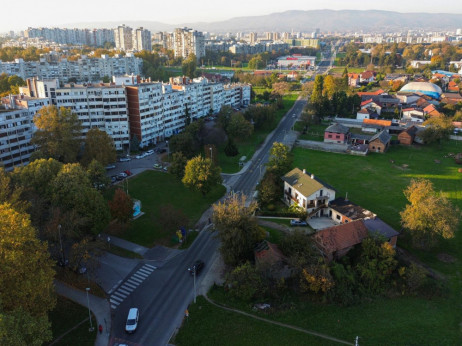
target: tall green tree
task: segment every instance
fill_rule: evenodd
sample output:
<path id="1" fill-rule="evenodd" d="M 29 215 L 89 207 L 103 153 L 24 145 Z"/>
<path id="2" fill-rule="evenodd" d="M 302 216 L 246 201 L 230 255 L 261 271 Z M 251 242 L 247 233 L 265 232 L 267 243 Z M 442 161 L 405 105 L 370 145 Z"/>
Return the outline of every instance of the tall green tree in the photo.
<path id="1" fill-rule="evenodd" d="M 62 107 L 59 110 L 56 106 L 50 105 L 42 108 L 34 117 L 34 123 L 37 129 L 32 138 L 31 143 L 38 146 L 42 155 L 47 158 L 52 158 L 65 163 L 75 162 L 80 149 L 81 141 L 80 137 L 82 128 L 78 116 L 69 109 Z"/>
<path id="2" fill-rule="evenodd" d="M 133 200 L 121 188 L 117 188 L 115 192 L 112 200 L 108 202 L 109 204 L 111 214 L 112 218 L 122 223 L 126 223 L 132 218 L 133 214 Z"/>
<path id="3" fill-rule="evenodd" d="M 175 175 L 178 179 L 182 179 L 184 176 L 185 171 L 185 167 L 187 163 L 187 159 L 183 154 L 182 152 L 174 152 L 171 157 L 170 165 L 168 168 L 169 173 Z"/>
<path id="4" fill-rule="evenodd" d="M 53 282 L 54 277 L 53 262 L 50 260 L 46 244 L 38 240 L 35 229 L 31 225 L 28 214 L 16 212 L 9 203 L 2 203 L 0 207 L 0 226 L 2 237 L 0 244 L 0 290 L 1 294 L 0 307 L 0 342 L 4 345 L 39 345 L 51 339 L 50 325 L 47 318 L 48 312 L 53 309 L 56 303 Z"/>
<path id="5" fill-rule="evenodd" d="M 253 125 L 248 121 L 244 118 L 243 114 L 238 112 L 233 114 L 232 115 L 229 123 L 227 127 L 227 134 L 234 138 L 239 139 L 243 139 L 247 138 L 251 136 L 253 132 Z"/>
<path id="6" fill-rule="evenodd" d="M 426 144 L 436 143 L 434 142 L 440 143 L 444 140 L 447 140 L 454 129 L 451 119 L 443 115 L 441 116 L 435 116 L 430 118 L 423 123 L 426 125 L 426 129 L 419 134 Z"/>
<path id="7" fill-rule="evenodd" d="M 253 258 L 253 248 L 258 241 L 262 240 L 264 236 L 259 229 L 256 218 L 254 214 L 258 204 L 252 202 L 246 207 L 246 199 L 245 195 L 232 194 L 223 201 L 213 205 L 213 220 L 218 237 L 221 243 L 220 249 L 224 262 L 228 265 L 235 266 Z"/>
<path id="8" fill-rule="evenodd" d="M 203 158 L 202 156 L 196 156 L 187 162 L 185 169 L 185 174 L 182 180 L 184 185 L 190 188 L 198 191 L 205 195 L 211 191 L 215 186 L 219 185 L 222 181 L 220 173 L 221 173 L 221 169 L 217 166 L 213 164 L 211 160 L 207 158 Z"/>
<path id="9" fill-rule="evenodd" d="M 116 152 L 114 144 L 112 139 L 106 132 L 102 131 L 97 128 L 92 128 L 87 132 L 85 140 L 84 151 L 82 162 L 84 165 L 88 165 L 92 160 L 96 160 L 104 166 L 108 164 L 116 161 Z"/>
<path id="10" fill-rule="evenodd" d="M 110 182 L 110 181 L 106 173 L 106 171 L 101 162 L 95 159 L 93 159 L 88 166 L 86 170 L 86 172 L 90 181 L 91 185 L 97 189 L 102 189 L 108 186 Z"/>
<path id="11" fill-rule="evenodd" d="M 183 61 L 182 65 L 182 69 L 183 75 L 185 75 L 189 77 L 190 78 L 195 78 L 195 76 L 197 65 L 197 60 L 196 55 L 192 53 Z"/>
<path id="12" fill-rule="evenodd" d="M 412 238 L 413 243 L 416 247 L 427 248 L 435 246 L 440 238 L 449 239 L 454 238 L 460 219 L 460 210 L 452 205 L 447 198 L 435 192 L 431 181 L 424 179 L 417 180 L 413 179 L 408 187 L 404 190 L 404 194 L 409 202 L 401 213 L 401 222 L 404 228 L 408 231 Z"/>
<path id="13" fill-rule="evenodd" d="M 289 171 L 293 160 L 289 147 L 283 144 L 284 143 L 274 142 L 272 147 L 270 151 L 270 156 L 267 164 L 268 170 L 272 172 L 277 176 L 281 177 L 282 176 Z"/>
<path id="14" fill-rule="evenodd" d="M 312 104 L 315 105 L 319 105 L 322 103 L 323 99 L 323 91 L 324 77 L 321 75 L 316 75 L 313 88 L 310 99 Z"/>

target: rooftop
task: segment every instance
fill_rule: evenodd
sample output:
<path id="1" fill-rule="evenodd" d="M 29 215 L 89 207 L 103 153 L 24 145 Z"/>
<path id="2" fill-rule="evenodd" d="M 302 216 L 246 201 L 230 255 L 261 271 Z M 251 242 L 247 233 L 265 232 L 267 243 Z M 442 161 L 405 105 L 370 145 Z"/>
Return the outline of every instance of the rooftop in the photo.
<path id="1" fill-rule="evenodd" d="M 282 177 L 282 180 L 286 182 L 305 196 L 309 196 L 324 187 L 335 190 L 333 187 L 323 182 L 319 179 L 313 175 L 309 173 L 305 173 L 298 168 L 295 168 Z"/>
<path id="2" fill-rule="evenodd" d="M 356 220 L 368 218 L 372 218 L 377 215 L 372 212 L 363 208 L 342 197 L 339 197 L 332 201 L 330 203 L 331 208 L 345 216 L 353 220 Z"/>

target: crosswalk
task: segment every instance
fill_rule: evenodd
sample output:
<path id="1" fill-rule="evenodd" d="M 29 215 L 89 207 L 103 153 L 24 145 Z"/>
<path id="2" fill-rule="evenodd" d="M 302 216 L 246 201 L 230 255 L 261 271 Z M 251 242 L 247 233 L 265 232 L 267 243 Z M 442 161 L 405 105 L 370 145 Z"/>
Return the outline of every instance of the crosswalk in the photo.
<path id="1" fill-rule="evenodd" d="M 122 303 L 154 270 L 158 268 L 149 264 L 145 264 L 135 272 L 135 273 L 131 275 L 129 279 L 126 281 L 113 292 L 110 297 L 111 308 L 116 309 L 118 305 Z"/>

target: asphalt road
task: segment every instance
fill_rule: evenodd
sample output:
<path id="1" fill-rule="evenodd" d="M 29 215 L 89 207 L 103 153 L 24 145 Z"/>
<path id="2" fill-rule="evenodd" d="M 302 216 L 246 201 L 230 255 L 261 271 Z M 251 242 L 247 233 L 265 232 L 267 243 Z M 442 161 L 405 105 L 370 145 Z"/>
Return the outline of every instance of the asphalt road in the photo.
<path id="1" fill-rule="evenodd" d="M 211 259 L 218 247 L 218 242 L 210 232 L 204 230 L 189 249 L 181 253 L 163 265 L 159 266 L 137 289 L 120 304 L 115 312 L 112 324 L 112 334 L 119 343 L 125 342 L 129 345 L 166 345 L 177 327 L 179 327 L 189 303 L 193 301 L 194 291 L 193 278 L 186 269 L 196 260 L 201 258 L 205 263 L 204 270 L 196 277 L 196 286 L 198 287 L 205 273 L 210 268 Z M 124 330 L 128 311 L 132 306 L 140 309 L 139 325 L 137 331 L 133 334 L 127 335 Z"/>

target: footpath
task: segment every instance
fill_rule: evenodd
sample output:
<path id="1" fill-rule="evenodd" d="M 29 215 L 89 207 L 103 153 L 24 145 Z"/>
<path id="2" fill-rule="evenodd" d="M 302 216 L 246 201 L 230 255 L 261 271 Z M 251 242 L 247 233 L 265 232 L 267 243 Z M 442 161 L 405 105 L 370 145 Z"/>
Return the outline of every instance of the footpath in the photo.
<path id="1" fill-rule="evenodd" d="M 105 299 L 89 294 L 88 295 L 88 302 L 86 292 L 72 287 L 58 280 L 55 280 L 55 287 L 56 293 L 69 299 L 83 306 L 88 307 L 88 303 L 90 305 L 90 309 L 97 318 L 93 325 L 96 331 L 100 325 L 104 328 L 102 333 L 97 332 L 97 336 L 95 342 L 95 346 L 107 346 L 109 342 L 111 323 L 111 316 L 109 302 Z"/>

